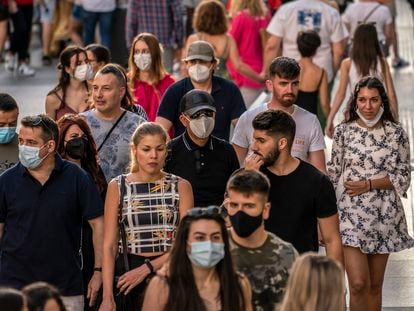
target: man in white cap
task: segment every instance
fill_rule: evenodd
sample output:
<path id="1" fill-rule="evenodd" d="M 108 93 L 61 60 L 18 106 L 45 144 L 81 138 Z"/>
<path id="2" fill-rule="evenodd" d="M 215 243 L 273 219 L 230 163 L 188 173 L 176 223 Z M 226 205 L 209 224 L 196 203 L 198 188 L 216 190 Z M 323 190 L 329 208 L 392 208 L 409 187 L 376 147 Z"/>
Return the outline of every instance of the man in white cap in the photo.
<path id="1" fill-rule="evenodd" d="M 211 94 L 216 104 L 217 109 L 215 119 L 215 126 L 213 132 L 214 136 L 229 141 L 230 127 L 231 124 L 235 125 L 239 117 L 246 109 L 242 96 L 237 86 L 231 81 L 213 75 L 215 69 L 217 65 L 217 60 L 214 55 L 214 49 L 208 42 L 202 41 L 195 41 L 188 48 L 187 56 L 184 60 L 190 76 L 176 82 L 170 86 L 162 98 L 158 112 L 158 115 L 155 121 L 160 124 L 167 130 L 174 126 L 174 136 L 176 137 L 180 135 L 184 132 L 185 128 L 180 121 L 180 100 L 186 93 L 193 89 L 201 90 Z"/>

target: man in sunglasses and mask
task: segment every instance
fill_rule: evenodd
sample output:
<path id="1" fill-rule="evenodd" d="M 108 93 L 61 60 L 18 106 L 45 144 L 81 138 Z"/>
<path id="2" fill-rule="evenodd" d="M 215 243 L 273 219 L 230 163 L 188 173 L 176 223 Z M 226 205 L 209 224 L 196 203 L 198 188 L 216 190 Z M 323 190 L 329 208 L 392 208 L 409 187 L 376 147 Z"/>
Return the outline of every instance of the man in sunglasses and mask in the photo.
<path id="1" fill-rule="evenodd" d="M 199 207 L 203 207 L 211 205 L 221 205 L 225 191 L 226 184 L 228 179 L 234 171 L 238 169 L 239 165 L 236 153 L 229 143 L 216 137 L 211 134 L 215 126 L 216 106 L 213 98 L 209 93 L 199 90 L 191 90 L 181 99 L 180 106 L 181 113 L 179 117 L 180 121 L 185 128 L 185 132 L 176 138 L 170 141 L 168 145 L 169 153 L 165 167 L 165 171 L 179 176 L 187 180 L 191 183 L 193 189 L 195 206 Z"/>
<path id="2" fill-rule="evenodd" d="M 265 230 L 264 221 L 268 219 L 271 206 L 269 200 L 270 183 L 268 179 L 263 173 L 253 170 L 240 170 L 231 177 L 227 184 L 225 205 L 232 227 L 229 233 L 231 252 L 237 266 L 237 270 L 245 274 L 249 279 L 252 289 L 252 304 L 254 310 L 277 310 L 283 298 L 290 270 L 298 254 L 292 244 L 284 241 L 272 233 Z"/>

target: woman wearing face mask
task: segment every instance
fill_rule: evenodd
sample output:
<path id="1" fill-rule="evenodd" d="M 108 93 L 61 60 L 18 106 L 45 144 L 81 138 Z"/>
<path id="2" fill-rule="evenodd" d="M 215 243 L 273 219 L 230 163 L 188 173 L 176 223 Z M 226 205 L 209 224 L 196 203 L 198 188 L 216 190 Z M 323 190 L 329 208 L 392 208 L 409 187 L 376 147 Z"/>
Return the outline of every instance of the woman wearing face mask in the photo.
<path id="1" fill-rule="evenodd" d="M 60 62 L 57 67 L 60 72 L 59 82 L 55 88 L 49 92 L 46 98 L 45 109 L 48 116 L 55 120 L 57 120 L 64 115 L 68 113 L 75 114 L 88 110 L 89 106 L 88 100 L 89 98 L 89 91 L 87 83 L 87 80 L 91 79 L 93 72 L 87 58 L 87 55 L 84 49 L 76 46 L 70 46 L 65 48 L 60 55 Z"/>
<path id="2" fill-rule="evenodd" d="M 95 184 L 103 200 L 105 199 L 107 184 L 103 173 L 98 163 L 98 157 L 95 143 L 88 125 L 81 116 L 68 114 L 60 118 L 57 122 L 59 130 L 59 142 L 58 153 L 65 159 L 77 164 L 87 172 Z M 92 237 L 92 229 L 86 220 L 83 224 L 82 232 L 83 278 L 84 284 L 88 284 L 94 272 L 94 251 Z M 85 310 L 89 310 L 88 291 L 87 286 L 84 286 Z"/>
<path id="3" fill-rule="evenodd" d="M 251 290 L 249 282 L 246 277 L 235 272 L 230 252 L 228 236 L 225 222 L 220 213 L 220 207 L 211 206 L 207 208 L 192 208 L 181 221 L 171 254 L 170 259 L 164 270 L 151 280 L 146 293 L 143 307 L 143 311 L 161 311 L 165 310 L 174 311 L 184 310 L 231 311 L 247 311 L 252 310 L 251 301 Z"/>
<path id="4" fill-rule="evenodd" d="M 140 125 L 133 134 L 131 144 L 131 158 L 130 173 L 116 177 L 109 184 L 105 204 L 105 212 L 104 216 L 105 228 L 103 252 L 103 300 L 100 310 L 114 310 L 122 305 L 126 305 L 126 310 L 140 310 L 144 291 L 149 279 L 168 259 L 170 249 L 175 238 L 177 227 L 181 217 L 193 206 L 193 197 L 191 185 L 185 180 L 172 174 L 168 174 L 162 171 L 167 154 L 167 134 L 161 126 L 154 123 L 147 122 Z"/>
<path id="5" fill-rule="evenodd" d="M 407 226 L 400 196 L 405 197 L 410 184 L 411 171 L 410 166 L 410 149 L 407 135 L 400 124 L 395 121 L 390 109 L 390 103 L 384 87 L 377 77 L 367 76 L 356 84 L 349 109 L 349 119 L 338 125 L 335 129 L 331 160 L 328 164 L 328 171 L 336 191 L 340 221 L 340 227 L 350 291 L 350 302 L 351 310 L 381 310 L 382 288 L 385 270 L 389 254 L 403 250 L 414 246 L 414 240 L 407 234 Z"/>
<path id="6" fill-rule="evenodd" d="M 160 101 L 166 90 L 174 81 L 173 77 L 165 70 L 162 60 L 162 53 L 159 42 L 155 36 L 149 33 L 140 33 L 134 40 L 131 46 L 129 61 L 129 86 L 133 93 L 135 103 L 143 107 L 148 116 L 148 121 L 154 121 L 156 117 Z"/>

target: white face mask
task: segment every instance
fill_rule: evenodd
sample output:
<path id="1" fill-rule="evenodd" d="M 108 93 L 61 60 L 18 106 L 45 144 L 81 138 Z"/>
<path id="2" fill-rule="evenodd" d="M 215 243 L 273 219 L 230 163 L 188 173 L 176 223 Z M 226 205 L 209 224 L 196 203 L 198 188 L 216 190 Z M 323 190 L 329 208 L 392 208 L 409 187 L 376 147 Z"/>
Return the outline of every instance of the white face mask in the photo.
<path id="1" fill-rule="evenodd" d="M 194 134 L 196 136 L 203 139 L 208 137 L 212 132 L 214 128 L 215 124 L 215 120 L 213 117 L 209 117 L 201 116 L 200 118 L 194 119 L 189 119 L 190 123 L 189 122 L 189 126 L 191 130 Z"/>
<path id="2" fill-rule="evenodd" d="M 48 155 L 50 153 L 47 153 L 42 159 L 40 156 L 40 150 L 46 146 L 47 145 L 45 145 L 41 147 L 36 147 L 23 145 L 19 145 L 19 159 L 22 165 L 27 168 L 29 169 L 33 169 L 37 168 Z"/>
<path id="3" fill-rule="evenodd" d="M 189 67 L 188 72 L 191 79 L 192 80 L 198 83 L 202 83 L 207 81 L 210 75 L 210 69 L 206 65 L 196 64 Z"/>
<path id="4" fill-rule="evenodd" d="M 381 105 L 377 114 L 373 119 L 369 120 L 366 119 L 359 110 L 358 108 L 356 111 L 356 112 L 361 120 L 365 123 L 366 126 L 370 128 L 375 126 L 381 118 L 383 114 L 384 110 L 384 109 Z"/>
<path id="5" fill-rule="evenodd" d="M 91 66 L 88 64 L 84 64 L 77 66 L 75 69 L 74 75 L 73 75 L 75 79 L 82 82 L 91 78 L 91 74 L 93 74 L 93 72 Z"/>
<path id="6" fill-rule="evenodd" d="M 134 55 L 134 62 L 137 67 L 141 70 L 144 71 L 148 71 L 150 68 L 152 61 L 151 54 L 149 53 L 140 53 Z"/>

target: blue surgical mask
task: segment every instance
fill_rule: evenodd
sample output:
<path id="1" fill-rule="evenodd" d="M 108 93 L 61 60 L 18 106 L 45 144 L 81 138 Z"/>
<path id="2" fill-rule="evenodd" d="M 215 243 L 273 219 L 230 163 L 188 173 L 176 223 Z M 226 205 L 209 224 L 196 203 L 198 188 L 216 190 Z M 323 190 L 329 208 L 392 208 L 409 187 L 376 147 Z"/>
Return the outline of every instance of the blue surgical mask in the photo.
<path id="1" fill-rule="evenodd" d="M 187 254 L 192 263 L 196 266 L 204 268 L 211 268 L 215 266 L 219 262 L 223 259 L 225 254 L 224 249 L 224 243 L 216 243 L 210 241 L 206 241 L 202 242 L 191 242 L 191 253 Z"/>
<path id="2" fill-rule="evenodd" d="M 19 145 L 19 159 L 21 164 L 25 167 L 29 169 L 34 169 L 39 166 L 44 159 L 49 155 L 47 153 L 45 157 L 41 158 L 39 154 L 41 149 L 46 145 L 43 146 L 39 148 L 39 147 L 28 146 L 24 145 Z"/>
<path id="3" fill-rule="evenodd" d="M 16 134 L 16 127 L 1 127 L 0 130 L 0 144 L 7 144 L 11 142 L 12 141 Z"/>

